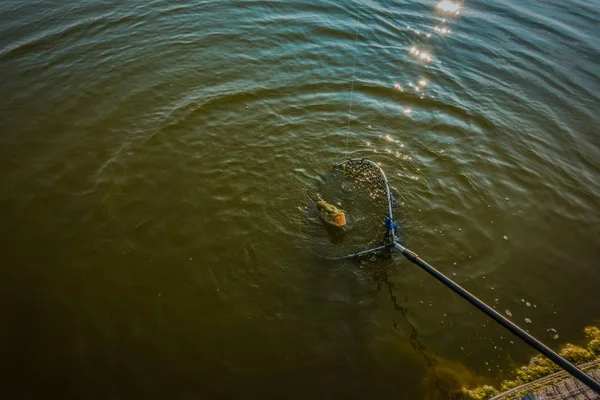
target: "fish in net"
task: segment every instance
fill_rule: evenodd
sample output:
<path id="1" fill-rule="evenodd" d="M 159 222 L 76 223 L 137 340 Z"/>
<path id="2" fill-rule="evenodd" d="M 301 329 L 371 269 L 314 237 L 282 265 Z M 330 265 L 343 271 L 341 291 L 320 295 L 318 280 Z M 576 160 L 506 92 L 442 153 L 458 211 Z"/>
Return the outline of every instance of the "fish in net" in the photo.
<path id="1" fill-rule="evenodd" d="M 308 201 L 306 209 L 306 231 L 312 249 L 318 256 L 331 259 L 348 258 L 360 256 L 365 257 L 380 257 L 389 254 L 389 248 L 393 242 L 393 234 L 385 225 L 386 217 L 392 220 L 394 203 L 385 174 L 377 164 L 367 159 L 351 159 L 334 165 L 332 169 L 321 175 L 306 189 Z M 330 224 L 323 220 L 318 200 L 322 200 L 345 212 L 346 224 L 341 227 Z"/>

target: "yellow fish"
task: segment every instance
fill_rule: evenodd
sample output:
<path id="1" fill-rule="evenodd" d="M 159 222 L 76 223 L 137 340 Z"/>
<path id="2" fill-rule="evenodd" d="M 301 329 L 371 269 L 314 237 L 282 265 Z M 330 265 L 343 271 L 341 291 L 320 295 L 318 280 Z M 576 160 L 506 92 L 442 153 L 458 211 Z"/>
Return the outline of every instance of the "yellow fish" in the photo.
<path id="1" fill-rule="evenodd" d="M 321 219 L 325 222 L 336 227 L 342 227 L 346 224 L 345 213 L 344 211 L 333 205 L 328 203 L 321 199 L 320 199 L 315 202 L 320 215 Z"/>

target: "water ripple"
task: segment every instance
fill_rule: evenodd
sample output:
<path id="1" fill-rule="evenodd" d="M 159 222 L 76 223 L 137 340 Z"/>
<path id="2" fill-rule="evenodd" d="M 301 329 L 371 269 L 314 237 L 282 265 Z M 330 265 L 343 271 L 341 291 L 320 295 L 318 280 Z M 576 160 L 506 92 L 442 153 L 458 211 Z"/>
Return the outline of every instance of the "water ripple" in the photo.
<path id="1" fill-rule="evenodd" d="M 533 333 L 545 321 L 569 341 L 600 310 L 587 297 L 600 278 L 596 266 L 600 221 L 600 143 L 597 138 L 599 92 L 597 23 L 600 11 L 593 3 L 575 0 L 571 6 L 554 0 L 535 5 L 505 1 L 461 3 L 459 14 L 439 9 L 438 2 L 379 3 L 371 1 L 206 1 L 194 3 L 156 0 L 149 2 L 3 2 L 0 7 L 6 23 L 0 28 L 0 70 L 3 74 L 0 131 L 1 230 L 4 246 L 0 281 L 11 298 L 2 304 L 26 304 L 26 312 L 6 310 L 9 332 L 26 352 L 24 365 L 43 365 L 37 349 L 56 349 L 73 365 L 86 360 L 69 345 L 44 342 L 35 332 L 49 332 L 47 322 L 67 328 L 56 336 L 75 343 L 112 346 L 133 360 L 170 360 L 162 364 L 191 376 L 222 376 L 235 383 L 244 375 L 255 384 L 274 366 L 304 378 L 302 397 L 337 394 L 367 397 L 397 395 L 398 386 L 411 398 L 433 398 L 418 391 L 419 374 L 432 365 L 425 349 L 464 364 L 476 374 L 491 375 L 484 363 L 509 352 L 506 338 L 451 294 L 397 256 L 382 266 L 317 260 L 307 246 L 304 188 L 336 162 L 349 157 L 369 157 L 382 165 L 394 190 L 403 240 L 426 259 L 484 299 L 522 319 L 530 318 Z M 171 373 L 157 367 L 75 372 L 70 385 L 131 375 L 146 383 Z M 536 308 L 521 316 L 514 300 L 535 298 Z M 367 390 L 339 392 L 356 375 Z M 224 396 L 237 393 L 226 384 L 204 382 Z M 309 374 L 314 365 L 331 366 L 322 380 Z M 118 355 L 109 353 L 90 356 L 111 366 Z M 107 339 L 131 334 L 133 346 Z M 527 350 L 513 346 L 510 353 L 525 360 Z M 174 376 L 172 387 L 191 387 L 190 383 Z M 582 313 L 570 313 L 573 302 L 586 304 Z M 268 375 L 270 393 L 284 393 Z M 402 323 L 411 324 L 409 337 L 403 336 Z M 139 345 L 140 353 L 123 353 Z M 19 327 L 31 327 L 24 336 Z"/>

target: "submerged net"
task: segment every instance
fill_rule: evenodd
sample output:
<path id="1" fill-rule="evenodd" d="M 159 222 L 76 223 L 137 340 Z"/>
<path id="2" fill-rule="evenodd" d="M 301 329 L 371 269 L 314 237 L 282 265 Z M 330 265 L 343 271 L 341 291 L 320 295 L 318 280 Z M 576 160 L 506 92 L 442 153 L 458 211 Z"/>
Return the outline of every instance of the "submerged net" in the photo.
<path id="1" fill-rule="evenodd" d="M 332 169 L 320 176 L 307 190 L 308 204 L 306 210 L 307 224 L 306 229 L 312 249 L 317 255 L 327 258 L 343 258 L 356 256 L 358 252 L 364 257 L 378 257 L 388 253 L 386 246 L 393 241 L 385 226 L 385 217 L 393 217 L 393 201 L 385 175 L 378 165 L 367 159 L 352 159 L 335 165 Z M 314 200 L 320 198 L 344 210 L 346 214 L 346 225 L 342 228 L 332 227 L 321 220 Z M 368 251 L 376 248 L 380 248 L 375 251 Z"/>

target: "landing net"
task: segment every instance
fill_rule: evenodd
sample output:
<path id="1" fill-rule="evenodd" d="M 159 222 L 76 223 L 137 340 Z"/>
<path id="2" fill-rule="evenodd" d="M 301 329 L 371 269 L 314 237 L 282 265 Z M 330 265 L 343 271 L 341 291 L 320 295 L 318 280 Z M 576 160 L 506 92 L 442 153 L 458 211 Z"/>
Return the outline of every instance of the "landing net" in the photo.
<path id="1" fill-rule="evenodd" d="M 307 189 L 308 204 L 306 210 L 307 221 L 306 232 L 313 250 L 316 254 L 324 258 L 379 257 L 389 253 L 389 247 L 393 240 L 393 229 L 386 228 L 386 216 L 388 221 L 388 226 L 393 225 L 393 199 L 385 174 L 377 164 L 367 159 L 351 159 L 335 165 L 332 169 L 322 175 L 311 185 Z M 322 222 L 314 200 L 320 198 L 345 211 L 347 224 L 342 228 L 334 227 Z"/>

